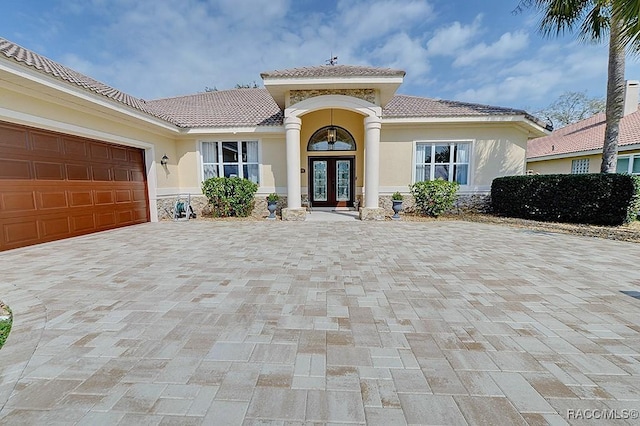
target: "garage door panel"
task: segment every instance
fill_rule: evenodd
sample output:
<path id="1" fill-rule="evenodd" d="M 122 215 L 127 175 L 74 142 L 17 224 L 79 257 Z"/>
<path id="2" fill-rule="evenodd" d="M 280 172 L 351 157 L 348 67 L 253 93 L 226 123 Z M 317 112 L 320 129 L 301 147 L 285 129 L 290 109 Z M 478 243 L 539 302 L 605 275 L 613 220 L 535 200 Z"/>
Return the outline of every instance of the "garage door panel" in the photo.
<path id="1" fill-rule="evenodd" d="M 24 129 L 6 125 L 0 125 L 0 146 L 6 149 L 21 151 L 28 151 L 28 132 Z"/>
<path id="2" fill-rule="evenodd" d="M 64 180 L 64 168 L 63 164 L 59 163 L 39 162 L 34 162 L 35 178 L 41 180 Z"/>
<path id="3" fill-rule="evenodd" d="M 117 216 L 118 224 L 124 225 L 133 223 L 134 213 L 130 210 L 127 210 L 123 211 L 119 211 Z"/>
<path id="4" fill-rule="evenodd" d="M 57 216 L 45 218 L 40 219 L 41 234 L 41 238 L 47 239 L 51 239 L 53 237 L 68 235 L 71 231 L 69 224 L 69 220 L 68 215 L 64 214 L 61 216 Z"/>
<path id="5" fill-rule="evenodd" d="M 36 218 L 21 218 L 19 219 L 13 219 L 13 221 L 6 221 L 3 225 L 2 231 L 5 245 L 12 246 L 14 247 L 39 241 L 38 224 Z"/>
<path id="6" fill-rule="evenodd" d="M 95 191 L 95 204 L 97 205 L 114 204 L 114 195 L 113 191 L 110 191 L 99 190 Z"/>
<path id="7" fill-rule="evenodd" d="M 129 174 L 129 170 L 121 168 L 114 168 L 114 180 L 117 181 L 126 182 L 130 180 Z"/>
<path id="8" fill-rule="evenodd" d="M 89 158 L 87 146 L 88 142 L 79 139 L 69 138 L 63 138 L 63 143 L 65 158 L 70 159 L 86 160 Z"/>
<path id="9" fill-rule="evenodd" d="M 83 214 L 78 214 L 70 216 L 70 222 L 71 232 L 76 233 L 84 233 L 88 231 L 92 231 L 96 229 L 95 217 L 93 213 L 87 213 Z"/>
<path id="10" fill-rule="evenodd" d="M 2 192 L 2 209 L 3 213 L 15 212 L 32 212 L 36 210 L 35 195 L 33 191 L 25 191 L 21 192 Z"/>
<path id="11" fill-rule="evenodd" d="M 103 144 L 95 143 L 91 143 L 90 146 L 91 160 L 106 160 L 110 159 L 109 152 L 109 147 Z"/>
<path id="12" fill-rule="evenodd" d="M 57 191 L 55 192 L 38 192 L 39 208 L 44 210 L 51 209 L 66 209 L 68 206 L 66 192 L 64 191 Z"/>
<path id="13" fill-rule="evenodd" d="M 68 190 L 69 203 L 71 207 L 91 207 L 93 204 L 93 198 L 91 190 Z"/>
<path id="14" fill-rule="evenodd" d="M 31 136 L 32 141 L 31 146 L 33 153 L 38 156 L 43 156 L 60 157 L 63 152 L 59 137 L 55 134 L 43 133 L 32 131 Z"/>
<path id="15" fill-rule="evenodd" d="M 31 166 L 29 160 L 14 160 L 7 158 L 0 157 L 0 162 L 2 163 L 2 167 L 0 167 L 0 179 L 32 179 L 33 177 L 31 170 Z"/>
<path id="16" fill-rule="evenodd" d="M 116 147 L 112 146 L 111 148 L 110 146 L 111 158 L 114 160 L 122 162 L 128 162 L 127 149 L 123 147 Z"/>
<path id="17" fill-rule="evenodd" d="M 92 168 L 92 176 L 94 181 L 112 181 L 112 175 L 111 168 L 107 166 L 98 166 L 94 165 Z"/>
<path id="18" fill-rule="evenodd" d="M 96 214 L 96 224 L 98 228 L 108 228 L 112 227 L 116 225 L 116 217 L 114 211 L 107 212 L 101 212 Z"/>
<path id="19" fill-rule="evenodd" d="M 132 200 L 132 195 L 130 190 L 116 190 L 115 193 L 115 199 L 116 203 L 130 203 Z"/>
<path id="20" fill-rule="evenodd" d="M 143 150 L 36 129 L 0 122 L 0 250 L 3 250 L 149 221 L 149 208 Z"/>

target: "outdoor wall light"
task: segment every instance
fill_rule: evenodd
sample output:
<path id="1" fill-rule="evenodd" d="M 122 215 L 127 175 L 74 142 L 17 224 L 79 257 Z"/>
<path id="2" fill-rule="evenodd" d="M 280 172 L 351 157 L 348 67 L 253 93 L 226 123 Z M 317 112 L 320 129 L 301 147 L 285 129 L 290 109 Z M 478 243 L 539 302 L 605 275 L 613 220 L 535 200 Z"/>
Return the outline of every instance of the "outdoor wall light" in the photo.
<path id="1" fill-rule="evenodd" d="M 160 161 L 160 163 L 162 166 L 166 166 L 168 162 L 169 157 L 165 154 L 164 154 Z"/>

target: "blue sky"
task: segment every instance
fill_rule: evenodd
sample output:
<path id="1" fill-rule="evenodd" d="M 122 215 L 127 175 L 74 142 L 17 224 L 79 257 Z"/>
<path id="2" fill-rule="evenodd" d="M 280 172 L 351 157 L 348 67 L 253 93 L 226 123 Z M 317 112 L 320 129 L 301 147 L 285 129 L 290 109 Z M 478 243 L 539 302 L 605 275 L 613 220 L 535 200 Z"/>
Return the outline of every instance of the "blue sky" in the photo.
<path id="1" fill-rule="evenodd" d="M 408 72 L 398 93 L 537 110 L 549 104 L 565 91 L 587 91 L 588 96 L 605 96 L 607 51 L 606 44 L 593 45 L 579 42 L 575 37 L 543 38 L 537 31 L 539 16 L 532 10 L 513 16 L 518 0 L 110 0 L 3 0 L 0 22 L 1 36 L 137 97 L 148 99 L 176 96 L 204 91 L 205 87 L 232 88 L 238 83 L 261 83 L 260 72 L 271 70 L 324 64 L 331 54 L 338 56 L 338 63 L 399 68 Z M 627 79 L 640 79 L 640 63 L 630 57 L 627 61 Z"/>

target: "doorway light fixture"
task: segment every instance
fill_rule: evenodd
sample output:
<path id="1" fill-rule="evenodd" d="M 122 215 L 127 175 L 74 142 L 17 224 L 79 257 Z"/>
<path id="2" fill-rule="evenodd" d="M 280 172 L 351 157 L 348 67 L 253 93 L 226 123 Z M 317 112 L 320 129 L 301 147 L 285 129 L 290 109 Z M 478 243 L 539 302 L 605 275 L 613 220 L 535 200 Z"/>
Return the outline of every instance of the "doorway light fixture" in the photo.
<path id="1" fill-rule="evenodd" d="M 335 142 L 337 141 L 337 129 L 333 124 L 333 111 L 331 108 L 330 113 L 330 125 L 327 130 L 327 141 L 329 146 L 329 150 L 333 150 Z"/>
<path id="2" fill-rule="evenodd" d="M 165 154 L 164 154 L 160 161 L 160 163 L 162 166 L 166 166 L 167 164 L 169 159 L 167 155 Z"/>

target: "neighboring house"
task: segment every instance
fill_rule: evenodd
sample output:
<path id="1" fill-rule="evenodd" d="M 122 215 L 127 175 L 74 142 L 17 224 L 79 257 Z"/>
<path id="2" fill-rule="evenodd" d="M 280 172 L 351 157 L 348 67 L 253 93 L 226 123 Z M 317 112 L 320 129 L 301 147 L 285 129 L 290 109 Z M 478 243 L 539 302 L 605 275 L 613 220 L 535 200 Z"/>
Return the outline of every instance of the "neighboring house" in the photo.
<path id="1" fill-rule="evenodd" d="M 527 168 L 529 173 L 542 174 L 599 173 L 601 164 L 605 130 L 605 113 L 599 113 L 589 118 L 556 130 L 546 137 L 542 137 L 529 141 L 527 155 Z M 640 174 L 640 112 L 638 106 L 640 87 L 640 82 L 631 80 L 626 82 L 624 116 L 620 123 L 617 172 L 622 173 Z"/>
<path id="2" fill-rule="evenodd" d="M 132 97 L 11 42 L 0 38 L 0 219 L 2 228 L 0 250 L 162 218 L 177 194 L 191 193 L 198 213 L 205 204 L 200 182 L 211 176 L 240 176 L 258 183 L 257 208 L 261 215 L 267 193 L 278 192 L 286 204 L 281 214 L 285 220 L 305 219 L 305 207 L 360 207 L 362 219 L 380 219 L 393 191 L 408 193 L 408 185 L 419 180 L 442 178 L 459 182 L 462 201 L 485 197 L 495 176 L 524 174 L 527 140 L 547 134 L 543 125 L 526 111 L 395 94 L 406 72 L 399 70 L 358 66 L 319 66 L 262 73 L 264 88 L 225 90 L 150 101 Z"/>

